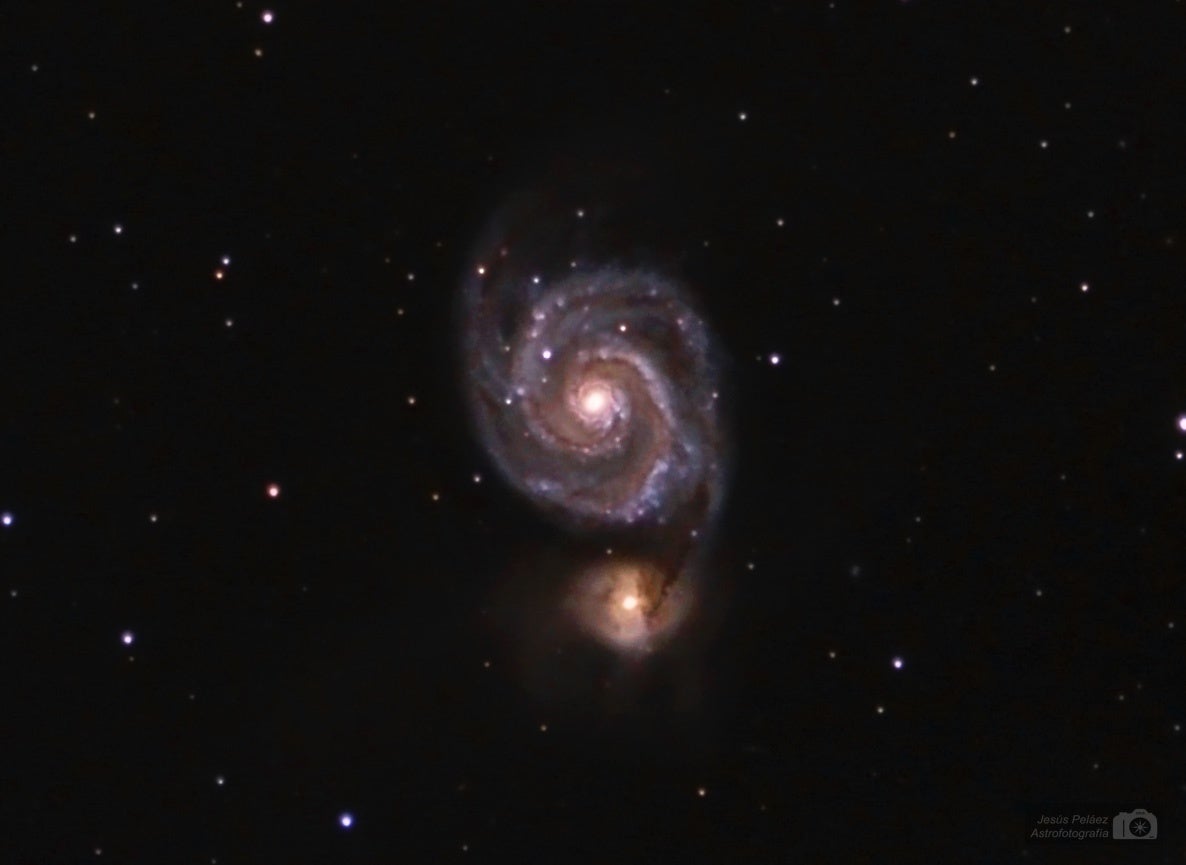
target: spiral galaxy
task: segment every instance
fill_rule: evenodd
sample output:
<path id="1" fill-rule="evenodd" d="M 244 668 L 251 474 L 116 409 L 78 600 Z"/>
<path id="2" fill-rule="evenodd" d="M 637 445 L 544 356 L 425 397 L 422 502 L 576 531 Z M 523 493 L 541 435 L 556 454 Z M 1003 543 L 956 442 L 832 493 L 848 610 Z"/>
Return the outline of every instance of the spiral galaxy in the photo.
<path id="1" fill-rule="evenodd" d="M 582 256 L 596 244 L 580 243 L 581 234 L 566 235 L 551 220 L 520 227 L 503 226 L 482 248 L 463 289 L 462 320 L 465 387 L 478 437 L 504 479 L 571 532 L 623 535 L 647 543 L 649 556 L 598 561 L 581 568 L 564 605 L 587 632 L 616 647 L 649 648 L 683 619 L 691 593 L 684 583 L 702 530 L 713 519 L 720 501 L 723 467 L 715 356 L 710 331 L 680 285 L 651 267 L 591 264 Z"/>
<path id="2" fill-rule="evenodd" d="M 714 506 L 718 481 L 715 392 L 705 326 L 672 285 L 652 273 L 609 269 L 573 274 L 545 290 L 532 283 L 521 287 L 524 302 L 517 311 L 505 309 L 506 291 L 477 286 L 467 348 L 473 402 L 481 438 L 506 478 L 532 499 L 569 522 L 593 526 L 633 525 L 641 521 L 664 522 L 687 508 L 706 518 Z"/>

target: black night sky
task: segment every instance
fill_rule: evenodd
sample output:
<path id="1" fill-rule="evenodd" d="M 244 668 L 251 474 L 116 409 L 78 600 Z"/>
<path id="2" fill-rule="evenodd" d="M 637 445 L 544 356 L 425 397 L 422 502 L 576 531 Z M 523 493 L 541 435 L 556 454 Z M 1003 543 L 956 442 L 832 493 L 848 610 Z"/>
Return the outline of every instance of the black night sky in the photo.
<path id="1" fill-rule="evenodd" d="M 1186 859 L 1186 191 L 1186 7 L 1173 1 L 987 4 L 958 2 L 614 3 L 11 3 L 0 8 L 3 305 L 0 309 L 0 701 L 0 858 L 15 863 L 824 863 L 1180 862 Z M 535 406 L 595 439 L 601 423 L 648 452 L 716 472 L 666 518 L 578 525 L 523 491 L 550 462 L 508 471 L 475 418 L 474 392 L 488 379 L 466 348 L 520 350 L 476 338 L 473 297 L 499 322 L 528 319 L 537 264 L 547 291 L 561 282 L 569 254 L 575 281 L 630 271 L 711 333 L 704 369 L 682 360 L 653 393 L 630 363 L 665 355 L 688 331 L 633 326 L 641 300 L 596 293 L 624 323 L 603 336 L 630 350 L 600 370 L 593 404 L 490 402 L 512 448 L 532 443 L 508 418 Z M 592 565 L 616 574 L 647 561 L 664 588 L 624 602 L 645 633 L 627 647 L 585 629 L 606 607 L 566 607 Z M 1158 838 L 1034 840 L 1034 814 L 1151 811 Z M 711 408 L 672 415 L 658 410 L 711 392 Z M 579 469 L 559 471 L 564 496 Z"/>

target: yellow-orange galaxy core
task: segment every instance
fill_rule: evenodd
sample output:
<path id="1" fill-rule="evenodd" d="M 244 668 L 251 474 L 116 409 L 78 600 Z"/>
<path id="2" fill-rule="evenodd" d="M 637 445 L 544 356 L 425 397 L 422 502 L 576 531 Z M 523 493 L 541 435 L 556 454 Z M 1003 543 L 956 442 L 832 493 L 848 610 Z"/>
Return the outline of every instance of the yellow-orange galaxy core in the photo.
<path id="1" fill-rule="evenodd" d="M 603 642 L 620 649 L 644 652 L 652 650 L 669 637 L 689 612 L 691 595 L 681 583 L 668 580 L 657 566 L 646 561 L 631 559 L 611 559 L 593 565 L 579 576 L 568 598 L 568 608 L 581 628 Z"/>

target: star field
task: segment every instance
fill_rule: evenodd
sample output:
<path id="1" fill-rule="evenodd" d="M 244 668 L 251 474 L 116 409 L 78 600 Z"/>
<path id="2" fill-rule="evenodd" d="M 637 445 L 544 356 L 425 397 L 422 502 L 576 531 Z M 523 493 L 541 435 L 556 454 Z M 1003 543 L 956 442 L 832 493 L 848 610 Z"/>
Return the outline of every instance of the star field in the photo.
<path id="1" fill-rule="evenodd" d="M 928 1 L 766 3 L 695 10 L 663 4 L 311 7 L 230 2 L 64 9 L 18 0 L 0 25 L 6 188 L 0 449 L 0 601 L 7 756 L 0 780 L 1 859 L 15 862 L 1175 862 L 1186 859 L 1186 545 L 1186 326 L 1183 81 L 1186 7 L 1172 0 L 985 7 Z M 1157 815 L 1157 839 L 1034 842 L 1026 820 L 1071 805 Z"/>

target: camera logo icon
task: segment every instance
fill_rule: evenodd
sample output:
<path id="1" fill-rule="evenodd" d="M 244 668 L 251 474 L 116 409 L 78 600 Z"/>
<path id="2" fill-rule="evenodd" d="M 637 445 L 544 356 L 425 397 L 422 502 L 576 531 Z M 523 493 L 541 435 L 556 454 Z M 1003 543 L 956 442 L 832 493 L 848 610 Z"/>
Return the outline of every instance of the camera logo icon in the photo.
<path id="1" fill-rule="evenodd" d="M 1121 812 L 1113 818 L 1112 831 L 1112 839 L 1145 840 L 1157 839 L 1158 824 L 1156 816 L 1144 809 L 1139 808 L 1129 812 Z"/>

